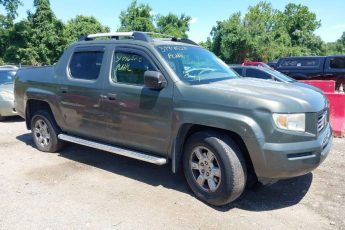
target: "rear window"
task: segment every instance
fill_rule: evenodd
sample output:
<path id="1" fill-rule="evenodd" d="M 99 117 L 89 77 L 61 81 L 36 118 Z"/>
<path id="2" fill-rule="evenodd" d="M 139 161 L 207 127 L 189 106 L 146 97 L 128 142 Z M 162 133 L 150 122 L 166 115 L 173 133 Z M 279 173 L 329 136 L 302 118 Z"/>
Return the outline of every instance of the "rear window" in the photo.
<path id="1" fill-rule="evenodd" d="M 234 67 L 230 67 L 240 75 L 242 76 L 242 72 L 244 70 L 242 68 Z"/>
<path id="2" fill-rule="evenodd" d="M 288 60 L 283 60 L 280 66 L 285 67 L 318 67 L 320 63 L 320 60 L 318 59 L 301 59 L 297 60 L 295 59 L 286 59 Z"/>
<path id="3" fill-rule="evenodd" d="M 339 69 L 345 69 L 345 57 L 334 57 L 336 58 L 331 58 L 330 61 L 330 68 Z"/>
<path id="4" fill-rule="evenodd" d="M 260 70 L 252 69 L 247 69 L 246 72 L 246 77 L 256 78 L 260 79 L 264 79 L 269 80 L 267 79 L 272 79 L 272 78 L 269 74 L 264 72 Z"/>
<path id="5" fill-rule="evenodd" d="M 94 80 L 98 78 L 100 71 L 102 63 L 103 57 L 103 52 L 101 51 L 84 51 L 80 52 L 75 52 L 73 55 L 69 66 L 71 75 L 73 78 L 87 80 Z"/>

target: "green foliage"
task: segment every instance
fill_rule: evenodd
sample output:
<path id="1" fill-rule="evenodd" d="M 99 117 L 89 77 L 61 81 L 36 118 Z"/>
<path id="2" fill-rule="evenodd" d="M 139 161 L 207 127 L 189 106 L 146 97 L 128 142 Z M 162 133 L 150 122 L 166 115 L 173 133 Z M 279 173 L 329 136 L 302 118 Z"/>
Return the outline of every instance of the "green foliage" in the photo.
<path id="1" fill-rule="evenodd" d="M 303 55 L 345 54 L 345 32 L 336 42 L 326 43 L 313 33 L 322 25 L 314 13 L 309 11 L 308 7 L 298 4 L 288 3 L 284 10 L 280 11 L 272 8 L 272 4 L 265 2 L 261 2 L 248 8 L 248 12 L 243 15 L 239 12 L 232 15 L 226 20 L 216 22 L 207 41 L 199 44 L 214 52 L 225 61 L 231 63 L 242 63 L 245 59 L 266 61 L 284 56 Z M 17 9 L 21 4 L 21 0 L 0 0 L 0 4 L 6 11 L 5 15 L 0 15 L 0 64 L 7 63 L 20 63 L 28 65 L 43 65 L 55 63 L 63 52 L 67 45 L 77 40 L 81 35 L 102 32 L 108 32 L 109 28 L 101 24 L 96 18 L 80 15 L 70 20 L 65 24 L 56 17 L 50 6 L 49 0 L 33 0 L 34 12 L 28 12 L 27 18 L 15 23 L 14 20 L 17 16 Z M 171 35 L 182 38 L 187 38 L 187 33 L 190 28 L 191 17 L 184 14 L 180 15 L 170 14 L 153 16 L 151 7 L 147 4 L 140 4 L 135 0 L 119 15 L 121 25 L 118 31 L 142 31 L 157 32 Z"/>
<path id="2" fill-rule="evenodd" d="M 188 38 L 187 34 L 190 25 L 191 17 L 184 14 L 179 16 L 172 13 L 169 13 L 167 16 L 161 15 L 154 16 L 152 13 L 152 9 L 149 5 L 145 4 L 140 4 L 135 0 L 131 2 L 131 3 L 127 9 L 121 12 L 119 17 L 121 25 L 117 31 L 136 31 L 153 32 L 157 32 L 170 35 L 181 38 Z"/>
<path id="3" fill-rule="evenodd" d="M 102 32 L 109 32 L 111 28 L 102 25 L 96 18 L 91 16 L 91 17 L 79 15 L 76 16 L 76 17 L 68 21 L 65 27 L 64 36 L 67 41 L 67 44 L 69 44 L 76 41 L 81 37 L 79 36 L 90 34 Z"/>
<path id="4" fill-rule="evenodd" d="M 119 17 L 121 25 L 118 31 L 137 31 L 154 32 L 157 30 L 156 29 L 153 23 L 152 8 L 147 4 L 138 4 L 136 0 L 134 0 L 126 10 L 122 11 L 121 12 Z"/>
<path id="5" fill-rule="evenodd" d="M 189 31 L 189 24 L 191 20 L 191 17 L 184 14 L 182 14 L 179 18 L 176 14 L 169 13 L 168 15 L 164 16 L 159 15 L 157 18 L 157 30 L 159 33 L 171 35 L 180 38 L 187 38 L 188 36 L 186 32 Z"/>
<path id="6" fill-rule="evenodd" d="M 29 21 L 27 20 L 23 20 L 18 23 L 15 24 L 13 28 L 9 31 L 9 38 L 11 42 L 4 55 L 4 59 L 8 62 L 13 63 L 34 64 L 38 64 L 35 58 L 30 58 L 28 57 L 28 53 L 34 53 L 33 49 L 30 45 L 31 40 L 32 28 Z M 34 54 L 33 57 L 37 57 L 37 54 Z"/>
<path id="7" fill-rule="evenodd" d="M 15 24 L 10 28 L 5 30 L 0 28 L 0 37 L 7 38 L 7 40 L 1 40 L 0 45 L 0 50 L 3 55 L 3 59 L 7 62 L 14 63 L 20 63 L 28 65 L 49 65 L 55 63 L 59 58 L 66 47 L 70 43 L 77 40 L 81 35 L 85 34 L 101 32 L 108 32 L 109 28 L 102 25 L 93 17 L 88 17 L 79 15 L 67 22 L 66 26 L 59 20 L 56 17 L 50 6 L 49 0 L 34 0 L 35 12 L 28 12 L 28 18 Z"/>
<path id="8" fill-rule="evenodd" d="M 212 43 L 210 38 L 207 38 L 206 42 L 203 42 L 203 41 L 199 43 L 200 47 L 201 45 L 202 47 L 210 50 L 211 48 Z"/>
<path id="9" fill-rule="evenodd" d="M 0 58 L 1 62 L 4 62 L 3 57 L 4 54 L 9 45 L 10 42 L 9 37 L 9 32 L 13 26 L 13 22 L 17 15 L 17 11 L 18 7 L 22 4 L 19 0 L 0 0 L 0 5 L 1 5 L 5 8 L 6 14 L 7 15 L 1 15 L 0 13 Z"/>
<path id="10" fill-rule="evenodd" d="M 271 4 L 266 2 L 259 2 L 258 4 L 249 8 L 247 12 L 243 17 L 240 12 L 231 15 L 229 19 L 218 23 L 211 31 L 211 42 L 210 49 L 227 62 L 234 63 L 240 63 L 247 59 L 251 60 L 266 61 L 278 58 L 283 56 L 302 55 L 320 55 L 325 53 L 325 47 L 321 38 L 315 35 L 314 31 L 320 27 L 320 21 L 317 20 L 315 14 L 309 11 L 308 7 L 291 3 L 286 6 L 284 11 L 273 9 Z"/>
<path id="11" fill-rule="evenodd" d="M 34 2 L 35 12 L 28 12 L 28 18 L 16 24 L 10 32 L 10 38 L 11 44 L 5 52 L 5 59 L 10 62 L 36 65 L 43 64 L 52 64 L 57 61 L 65 46 L 65 41 L 63 35 L 64 25 L 61 21 L 57 19 L 50 6 L 49 0 L 35 0 Z"/>
<path id="12" fill-rule="evenodd" d="M 37 53 L 38 57 L 37 63 L 52 64 L 57 61 L 63 51 L 65 42 L 63 34 L 64 30 L 64 24 L 59 20 L 56 17 L 50 6 L 49 0 L 34 0 L 34 6 L 36 11 L 33 13 L 29 13 L 28 18 L 31 28 L 31 34 L 30 45 L 34 50 Z"/>
<path id="13" fill-rule="evenodd" d="M 7 13 L 7 17 L 11 23 L 13 21 L 17 16 L 17 10 L 20 5 L 22 5 L 21 1 L 19 0 L 0 0 L 0 5 L 3 5 Z"/>
<path id="14" fill-rule="evenodd" d="M 345 33 L 344 31 L 342 35 L 336 42 L 332 42 L 325 44 L 326 55 L 334 55 L 345 54 Z"/>

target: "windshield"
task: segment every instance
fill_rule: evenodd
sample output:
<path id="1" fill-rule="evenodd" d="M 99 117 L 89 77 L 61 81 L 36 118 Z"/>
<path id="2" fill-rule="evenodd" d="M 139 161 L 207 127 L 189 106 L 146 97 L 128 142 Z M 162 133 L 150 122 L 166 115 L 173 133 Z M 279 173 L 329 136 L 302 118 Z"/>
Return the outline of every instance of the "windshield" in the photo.
<path id="1" fill-rule="evenodd" d="M 266 72 L 274 76 L 276 79 L 287 82 L 293 82 L 297 80 L 293 79 L 286 75 L 278 71 L 271 69 L 267 69 L 269 68 L 265 69 Z"/>
<path id="2" fill-rule="evenodd" d="M 209 82 L 224 80 L 238 78 L 238 75 L 232 70 L 222 61 L 212 53 L 202 48 L 198 47 L 178 45 L 161 45 L 156 48 L 174 71 L 179 78 L 183 81 L 191 83 L 211 83 Z"/>
<path id="3" fill-rule="evenodd" d="M 0 84 L 13 83 L 15 74 L 15 71 L 11 70 L 0 70 Z"/>

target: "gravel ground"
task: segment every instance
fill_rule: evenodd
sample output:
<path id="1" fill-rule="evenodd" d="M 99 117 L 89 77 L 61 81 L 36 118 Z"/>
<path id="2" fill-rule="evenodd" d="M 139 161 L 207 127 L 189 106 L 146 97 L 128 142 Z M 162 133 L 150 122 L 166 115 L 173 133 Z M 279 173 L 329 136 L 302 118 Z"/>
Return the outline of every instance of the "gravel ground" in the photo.
<path id="1" fill-rule="evenodd" d="M 256 191 L 246 191 L 240 199 L 228 206 L 217 208 L 206 205 L 194 197 L 188 188 L 182 174 L 175 175 L 171 173 L 170 166 L 156 166 L 70 143 L 61 153 L 51 154 L 40 152 L 34 148 L 30 133 L 25 128 L 24 122 L 16 117 L 0 123 L 0 229 L 232 229 L 341 229 L 345 229 L 345 139 L 335 139 L 332 151 L 323 164 L 313 172 L 301 177 L 279 182 L 269 187 L 263 187 Z"/>

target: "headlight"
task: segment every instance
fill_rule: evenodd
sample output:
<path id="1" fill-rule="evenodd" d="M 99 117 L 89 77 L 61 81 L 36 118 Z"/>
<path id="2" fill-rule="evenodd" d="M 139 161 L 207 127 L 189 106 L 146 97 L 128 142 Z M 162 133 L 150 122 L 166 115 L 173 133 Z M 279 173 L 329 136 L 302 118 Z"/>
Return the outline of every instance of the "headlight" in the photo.
<path id="1" fill-rule="evenodd" d="M 6 100 L 13 101 L 14 99 L 14 95 L 12 93 L 5 91 L 1 92 L 0 93 L 0 100 Z"/>
<path id="2" fill-rule="evenodd" d="M 304 113 L 288 114 L 282 114 L 274 113 L 273 115 L 273 119 L 275 123 L 276 126 L 281 129 L 294 131 L 305 132 L 305 117 L 306 117 Z"/>

